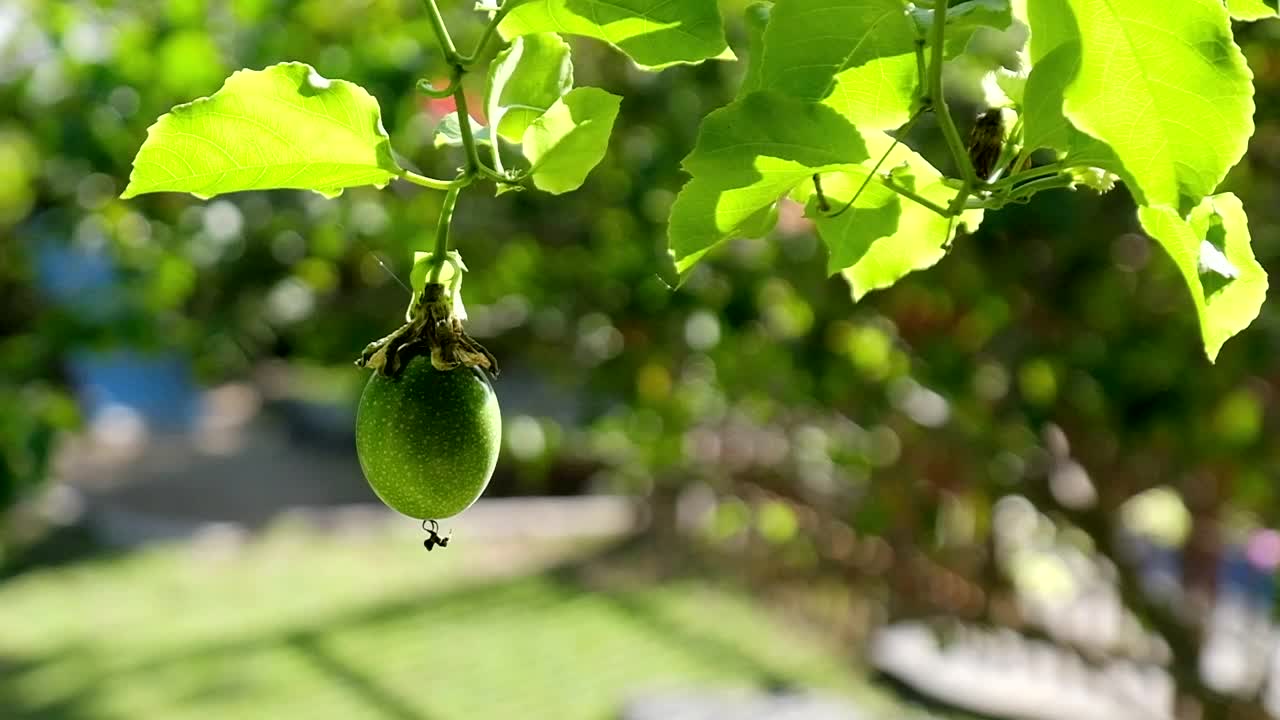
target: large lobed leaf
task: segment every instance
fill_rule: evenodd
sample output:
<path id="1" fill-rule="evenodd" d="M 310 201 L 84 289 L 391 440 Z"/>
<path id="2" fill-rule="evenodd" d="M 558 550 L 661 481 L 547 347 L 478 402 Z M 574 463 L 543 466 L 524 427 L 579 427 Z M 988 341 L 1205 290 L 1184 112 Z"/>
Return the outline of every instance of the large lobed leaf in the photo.
<path id="1" fill-rule="evenodd" d="M 760 52 L 751 58 L 749 74 L 739 96 L 765 89 L 830 106 L 852 123 L 864 129 L 891 129 L 906 122 L 919 75 L 915 59 L 916 25 L 900 0 L 792 0 L 775 4 L 770 13 Z"/>
<path id="2" fill-rule="evenodd" d="M 283 63 L 260 71 L 240 70 L 229 77 L 221 89 L 211 96 L 175 107 L 150 127 L 147 138 L 136 157 L 124 198 L 155 192 L 186 192 L 205 198 L 235 191 L 285 188 L 307 189 L 333 196 L 348 187 L 367 185 L 383 186 L 404 172 L 394 160 L 377 101 L 366 91 L 353 83 L 323 78 L 306 63 Z"/>
<path id="3" fill-rule="evenodd" d="M 1224 342 L 1248 326 L 1257 316 L 1264 301 L 1268 285 L 1266 274 L 1255 258 L 1251 248 L 1246 216 L 1239 200 L 1231 192 L 1205 198 L 1185 219 L 1169 207 L 1140 207 L 1139 217 L 1144 229 L 1166 248 L 1189 286 L 1199 319 L 1204 346 L 1210 361 L 1215 360 Z"/>
<path id="4" fill-rule="evenodd" d="M 752 31 L 750 66 L 739 96 L 765 89 L 829 105 L 862 130 L 887 130 L 901 126 L 908 118 L 919 81 L 916 55 L 917 41 L 927 36 L 934 11 L 918 7 L 908 14 L 902 0 L 791 0 L 773 5 L 759 3 L 748 8 L 748 22 Z M 1008 0 L 969 0 L 953 7 L 948 17 L 948 54 L 957 54 L 980 26 L 1006 28 L 1012 20 Z M 767 20 L 762 35 L 757 28 Z"/>
<path id="5" fill-rule="evenodd" d="M 1222 0 L 1040 0 L 1027 4 L 1034 66 L 1027 86 L 1028 140 L 1072 153 L 1096 154 L 1097 149 L 1083 148 L 1092 139 L 1106 144 L 1115 155 L 1108 168 L 1124 176 L 1141 204 L 1169 206 L 1185 213 L 1217 188 L 1230 168 L 1241 159 L 1253 130 L 1252 76 L 1231 34 L 1230 19 Z M 1057 112 L 1071 127 L 1060 124 Z"/>
<path id="6" fill-rule="evenodd" d="M 732 57 L 725 40 L 721 18 L 715 0 L 507 0 L 514 5 L 499 26 L 500 33 L 508 40 L 525 35 L 550 32 L 586 36 L 606 41 L 626 54 L 642 68 L 657 69 L 679 63 L 695 63 L 712 58 Z"/>
<path id="7" fill-rule="evenodd" d="M 853 171 L 869 157 L 861 132 L 831 108 L 767 91 L 748 94 L 728 106 L 709 114 L 702 124 L 697 144 L 682 165 L 692 176 L 673 204 L 669 227 L 669 250 L 678 271 L 683 275 L 715 245 L 741 232 L 782 196 L 814 174 L 846 170 Z"/>
<path id="8" fill-rule="evenodd" d="M 694 151 L 684 160 L 684 167 L 692 176 L 673 204 L 669 233 L 669 252 L 681 276 L 717 244 L 734 236 L 756 236 L 771 227 L 773 206 L 784 193 L 807 205 L 807 210 L 829 250 L 829 271 L 842 273 L 850 284 L 855 299 L 896 282 L 910 272 L 929 267 L 945 255 L 947 246 L 960 224 L 974 231 L 982 220 L 982 211 L 970 211 L 953 220 L 906 198 L 875 180 L 867 183 L 854 206 L 833 217 L 830 211 L 847 203 L 866 180 L 875 160 L 887 156 L 883 168 L 892 168 L 893 182 L 943 207 L 955 197 L 955 191 L 924 158 L 882 132 L 864 136 L 832 107 L 761 90 L 707 116 Z M 829 209 L 821 212 L 812 177 L 820 175 Z"/>
<path id="9" fill-rule="evenodd" d="M 1206 352 L 1213 360 L 1225 341 L 1256 318 L 1268 283 L 1250 248 L 1246 217 L 1234 195 L 1211 195 L 1241 157 L 1253 132 L 1252 75 L 1232 37 L 1228 10 L 1237 15 L 1258 11 L 1256 3 L 1189 0 L 1039 0 L 1025 5 L 1025 18 L 1032 31 L 1030 55 L 1034 63 L 1025 88 L 1024 121 L 1028 146 L 1058 149 L 1070 165 L 1093 165 L 1123 177 L 1140 206 L 1138 215 L 1145 229 L 1165 246 L 1186 279 L 1196 306 Z"/>

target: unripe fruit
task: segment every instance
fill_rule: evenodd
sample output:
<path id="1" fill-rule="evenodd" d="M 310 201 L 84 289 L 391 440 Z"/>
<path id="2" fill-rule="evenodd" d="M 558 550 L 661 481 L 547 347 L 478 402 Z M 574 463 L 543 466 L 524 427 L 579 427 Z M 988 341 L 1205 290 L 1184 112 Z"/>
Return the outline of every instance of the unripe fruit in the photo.
<path id="1" fill-rule="evenodd" d="M 386 505 L 407 516 L 422 519 L 442 519 L 455 515 L 470 507 L 485 489 L 493 473 L 500 448 L 501 420 L 496 396 L 487 379 L 479 371 L 465 367 L 443 372 L 435 369 L 427 357 L 414 358 L 396 379 L 375 372 L 361 396 L 356 421 L 356 445 L 361 466 L 372 489 Z"/>

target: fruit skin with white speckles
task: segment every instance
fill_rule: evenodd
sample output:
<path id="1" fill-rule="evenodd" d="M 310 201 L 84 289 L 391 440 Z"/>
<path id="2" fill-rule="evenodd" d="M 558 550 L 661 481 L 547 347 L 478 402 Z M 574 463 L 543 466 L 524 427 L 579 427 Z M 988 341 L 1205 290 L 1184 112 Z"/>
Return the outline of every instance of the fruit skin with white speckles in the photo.
<path id="1" fill-rule="evenodd" d="M 501 440 L 501 416 L 495 392 L 480 371 L 464 367 L 444 372 L 435 369 L 427 357 L 413 359 L 397 379 L 374 373 L 363 391 L 356 418 L 356 445 L 361 467 L 372 489 L 385 504 L 404 515 L 420 519 L 444 519 L 455 515 L 470 507 L 486 488 L 496 466 Z"/>

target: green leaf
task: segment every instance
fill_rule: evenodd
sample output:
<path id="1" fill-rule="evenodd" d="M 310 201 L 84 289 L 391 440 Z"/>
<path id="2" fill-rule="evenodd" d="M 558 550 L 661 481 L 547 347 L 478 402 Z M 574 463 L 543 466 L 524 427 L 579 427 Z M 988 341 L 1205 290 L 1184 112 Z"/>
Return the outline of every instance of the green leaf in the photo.
<path id="1" fill-rule="evenodd" d="M 394 159 L 376 99 L 354 83 L 323 78 L 306 63 L 282 63 L 260 71 L 242 70 L 231 75 L 215 95 L 175 107 L 149 128 L 147 138 L 137 155 L 123 199 L 154 192 L 187 192 L 203 198 L 236 191 L 286 188 L 311 190 L 334 196 L 345 188 L 364 185 L 384 186 L 403 171 Z"/>
<path id="2" fill-rule="evenodd" d="M 761 89 L 760 70 L 762 66 L 760 59 L 764 49 L 764 34 L 770 21 L 774 2 L 756 2 L 748 6 L 745 12 L 745 16 L 748 35 L 748 68 L 738 95 L 742 96 Z"/>
<path id="3" fill-rule="evenodd" d="M 1043 115 L 1050 115 L 1057 88 L 1063 88 L 1061 112 L 1072 127 L 1110 147 L 1116 157 L 1112 165 L 1100 165 L 1125 177 L 1141 204 L 1175 207 L 1184 213 L 1217 188 L 1230 168 L 1241 159 L 1253 130 L 1252 76 L 1233 38 L 1226 9 L 1220 0 L 1039 0 L 1026 6 L 1032 32 L 1031 53 L 1034 63 L 1053 66 L 1048 74 L 1034 67 L 1027 88 L 1028 115 L 1037 102 Z"/>
<path id="4" fill-rule="evenodd" d="M 758 213 L 801 182 L 808 182 L 814 174 L 853 169 L 869 157 L 863 137 L 852 124 L 828 107 L 766 91 L 752 93 L 707 116 L 702 125 L 695 148 L 682 165 L 692 176 L 673 204 L 669 228 L 669 250 L 681 275 L 685 273 L 708 251 L 722 241 L 759 225 Z"/>
<path id="5" fill-rule="evenodd" d="M 1069 41 L 1038 57 L 1033 54 L 1034 63 L 1023 87 L 1022 110 L 1024 125 L 1023 143 L 1029 149 L 1049 148 L 1066 155 L 1079 134 L 1063 114 L 1064 91 L 1077 72 L 1079 64 L 1079 52 L 1078 41 Z M 1040 38 L 1036 35 L 1031 42 L 1032 49 L 1038 47 Z"/>
<path id="6" fill-rule="evenodd" d="M 580 188 L 589 172 L 604 158 L 613 124 L 619 110 L 621 98 L 597 88 L 584 87 L 575 89 L 556 101 L 549 110 L 530 125 L 523 136 L 524 153 L 532 166 L 530 171 L 534 184 L 538 189 L 555 194 L 561 194 Z"/>
<path id="7" fill-rule="evenodd" d="M 443 117 L 437 126 L 432 144 L 438 149 L 442 147 L 456 147 L 464 145 L 462 137 L 458 116 L 456 112 L 450 112 Z M 489 144 L 492 142 L 489 128 L 481 124 L 469 116 L 473 138 L 478 144 Z"/>
<path id="8" fill-rule="evenodd" d="M 1239 20 L 1252 21 L 1274 17 L 1280 14 L 1276 0 L 1226 0 L 1226 6 L 1232 18 Z"/>
<path id="9" fill-rule="evenodd" d="M 539 33 L 516 38 L 510 47 L 499 53 L 490 66 L 486 103 L 488 121 L 501 137 L 513 143 L 521 142 L 526 129 L 573 87 L 573 71 L 569 45 L 554 33 Z"/>
<path id="10" fill-rule="evenodd" d="M 508 40 L 525 35 L 550 32 L 586 36 L 606 41 L 626 54 L 643 69 L 657 69 L 680 63 L 696 63 L 708 59 L 734 59 L 725 40 L 721 18 L 715 0 L 508 0 L 515 5 L 499 26 L 500 34 Z"/>
<path id="11" fill-rule="evenodd" d="M 1231 192 L 1205 198 L 1184 221 L 1175 210 L 1167 207 L 1139 207 L 1139 218 L 1144 229 L 1165 247 L 1188 284 L 1199 318 L 1205 351 L 1211 361 L 1215 360 L 1224 342 L 1248 326 L 1258 314 L 1265 299 L 1268 283 L 1266 274 L 1253 255 L 1246 216 L 1239 200 Z"/>
<path id="12" fill-rule="evenodd" d="M 774 6 L 765 30 L 763 51 L 752 57 L 748 80 L 739 97 L 758 90 L 769 90 L 831 106 L 852 123 L 863 129 L 891 129 L 901 126 L 908 118 L 918 77 L 915 55 L 917 27 L 900 0 L 791 0 Z"/>
<path id="13" fill-rule="evenodd" d="M 945 55 L 949 58 L 955 57 L 964 52 L 972 38 L 980 28 L 985 27 L 1001 30 L 1007 29 L 1012 23 L 1012 11 L 1009 0 L 967 0 L 949 7 L 946 21 L 947 29 L 945 47 Z M 929 37 L 933 24 L 934 10 L 912 6 L 910 12 L 917 25 L 922 36 Z"/>
<path id="14" fill-rule="evenodd" d="M 755 213 L 740 226 L 739 231 L 743 237 L 754 238 L 761 238 L 772 232 L 776 226 L 780 217 L 779 209 L 776 202 L 768 205 Z"/>
<path id="15" fill-rule="evenodd" d="M 1079 65 L 1079 43 L 1070 40 L 1056 47 L 1034 63 L 1023 89 L 1024 144 L 1029 149 L 1048 148 L 1056 150 L 1066 164 L 1107 169 L 1122 176 L 1132 188 L 1136 184 L 1112 149 L 1104 143 L 1077 130 L 1067 119 L 1063 111 L 1065 90 L 1077 73 Z M 1036 48 L 1038 42 L 1033 37 L 1032 48 Z"/>
<path id="16" fill-rule="evenodd" d="M 833 218 L 830 213 L 843 207 L 865 181 L 866 169 L 857 172 L 823 175 L 823 190 L 833 211 L 822 212 L 811 186 L 801 185 L 792 197 L 807 204 L 806 215 L 814 220 L 818 232 L 829 250 L 828 270 L 833 274 L 841 272 L 849 284 L 855 302 L 873 290 L 891 286 L 910 272 L 930 267 L 943 258 L 961 225 L 969 232 L 975 231 L 984 219 L 982 210 L 967 211 L 958 218 L 948 218 L 889 189 L 876 180 L 869 181 L 853 206 Z M 954 197 L 957 190 L 943 183 L 943 176 L 919 154 L 899 144 L 890 153 L 884 165 L 895 168 L 891 175 L 894 182 L 945 208 Z M 892 143 L 892 137 L 880 134 L 868 137 L 872 157 L 880 157 Z"/>
<path id="17" fill-rule="evenodd" d="M 986 104 L 991 107 L 1020 107 L 1024 105 L 1026 83 L 1028 79 L 1029 67 L 1012 70 L 1002 67 L 994 71 L 984 74 L 982 82 Z"/>

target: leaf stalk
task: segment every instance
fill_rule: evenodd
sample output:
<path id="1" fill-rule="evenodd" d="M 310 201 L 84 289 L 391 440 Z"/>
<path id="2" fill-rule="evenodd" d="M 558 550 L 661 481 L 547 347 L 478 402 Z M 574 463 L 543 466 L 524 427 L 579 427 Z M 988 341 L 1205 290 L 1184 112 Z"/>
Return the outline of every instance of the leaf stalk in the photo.
<path id="1" fill-rule="evenodd" d="M 425 176 L 406 170 L 399 177 L 406 181 L 419 186 L 434 190 L 448 191 L 459 182 L 456 178 L 454 181 L 447 181 Z"/>
<path id="2" fill-rule="evenodd" d="M 848 202 L 839 210 L 829 217 L 835 218 L 841 215 L 852 207 L 874 177 L 883 180 L 878 174 L 882 166 L 892 152 L 901 142 L 902 138 L 909 134 L 923 111 L 923 105 L 911 117 L 876 163 Z M 818 187 L 817 182 L 817 176 L 815 176 L 815 187 Z"/>
<path id="3" fill-rule="evenodd" d="M 958 213 L 954 209 L 946 208 L 896 183 L 891 179 L 887 177 L 881 177 L 880 181 L 882 185 L 891 191 L 917 203 L 943 217 L 955 217 Z"/>

